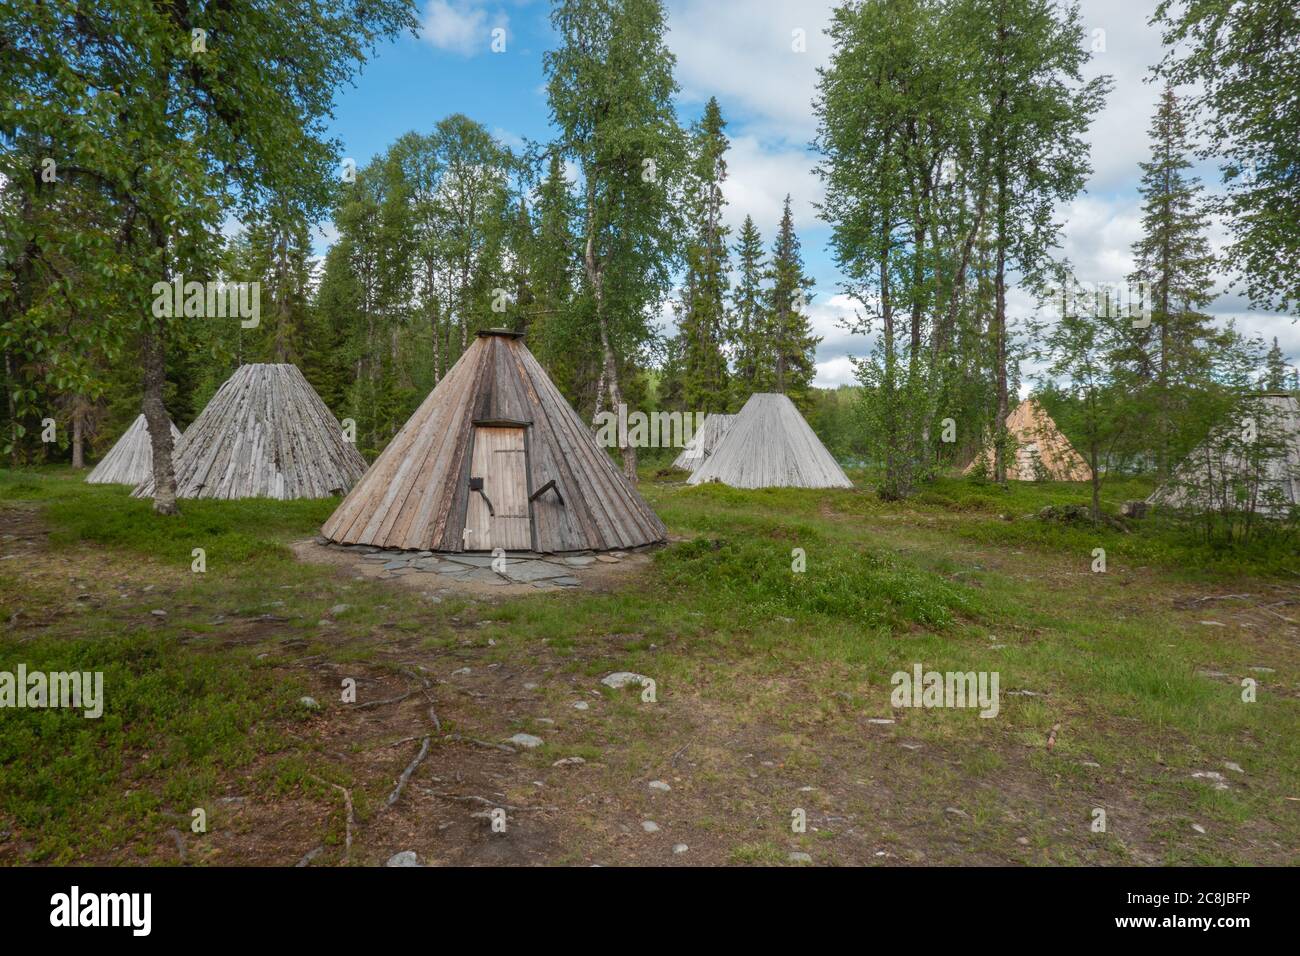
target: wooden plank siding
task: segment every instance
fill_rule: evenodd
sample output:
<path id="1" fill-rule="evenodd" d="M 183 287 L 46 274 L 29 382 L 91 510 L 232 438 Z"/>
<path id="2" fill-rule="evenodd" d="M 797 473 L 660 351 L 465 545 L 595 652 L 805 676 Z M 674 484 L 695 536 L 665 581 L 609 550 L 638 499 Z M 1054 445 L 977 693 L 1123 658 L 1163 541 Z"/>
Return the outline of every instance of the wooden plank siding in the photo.
<path id="1" fill-rule="evenodd" d="M 514 427 L 524 430 L 527 493 L 554 479 L 563 501 L 550 490 L 529 504 L 531 547 L 546 552 L 631 548 L 664 540 L 667 529 L 624 477 L 516 334 L 480 334 L 397 435 L 322 528 L 323 535 L 335 541 L 398 548 L 443 551 L 484 550 L 482 542 L 465 542 L 464 529 L 475 524 L 469 485 L 476 427 Z"/>
<path id="2" fill-rule="evenodd" d="M 254 497 L 281 499 L 329 497 L 347 492 L 366 470 L 366 463 L 353 444 L 344 441 L 340 424 L 297 367 L 290 364 L 252 364 L 241 366 L 221 387 L 176 445 L 173 456 L 179 498 L 240 499 Z M 133 490 L 133 497 L 151 497 L 154 491 L 152 474 Z"/>
<path id="3" fill-rule="evenodd" d="M 851 482 L 788 397 L 784 394 L 756 393 L 749 398 L 712 454 L 688 479 L 689 484 L 717 481 L 738 488 L 793 487 L 819 488 L 852 487 Z"/>
<path id="4" fill-rule="evenodd" d="M 152 476 L 152 446 L 145 417 L 140 414 L 84 480 L 88 483 L 110 483 L 136 485 Z M 181 432 L 169 422 L 173 441 L 173 450 L 181 437 Z"/>

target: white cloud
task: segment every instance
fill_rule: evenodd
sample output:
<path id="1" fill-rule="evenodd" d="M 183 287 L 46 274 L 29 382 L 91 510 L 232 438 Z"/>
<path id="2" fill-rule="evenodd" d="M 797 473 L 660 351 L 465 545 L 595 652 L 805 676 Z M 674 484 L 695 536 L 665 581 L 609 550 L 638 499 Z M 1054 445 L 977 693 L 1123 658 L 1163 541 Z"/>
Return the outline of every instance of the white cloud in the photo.
<path id="1" fill-rule="evenodd" d="M 807 144 L 815 134 L 816 122 L 810 108 L 816 88 L 816 68 L 826 63 L 831 45 L 823 34 L 832 6 L 831 0 L 748 0 L 739 16 L 736 6 L 709 0 L 672 0 L 669 5 L 669 46 L 677 58 L 677 76 L 686 101 L 703 103 L 712 95 L 719 100 L 746 120 L 750 129 L 766 137 Z M 792 50 L 792 32 L 796 29 L 804 30 L 806 52 Z"/>
<path id="2" fill-rule="evenodd" d="M 722 189 L 728 205 L 724 211 L 724 222 L 734 230 L 738 230 L 746 215 L 752 216 L 768 246 L 780 220 L 785 195 L 789 193 L 792 199 L 792 211 L 797 231 L 803 232 L 813 225 L 817 215 L 813 204 L 822 198 L 822 183 L 812 170 L 814 156 L 806 150 L 767 144 L 750 134 L 731 137 L 731 145 L 727 154 L 728 176 Z"/>
<path id="3" fill-rule="evenodd" d="M 422 36 L 436 48 L 466 56 L 489 52 L 492 28 L 508 26 L 508 17 L 502 11 L 490 16 L 487 11 L 470 0 L 428 0 L 422 27 Z"/>

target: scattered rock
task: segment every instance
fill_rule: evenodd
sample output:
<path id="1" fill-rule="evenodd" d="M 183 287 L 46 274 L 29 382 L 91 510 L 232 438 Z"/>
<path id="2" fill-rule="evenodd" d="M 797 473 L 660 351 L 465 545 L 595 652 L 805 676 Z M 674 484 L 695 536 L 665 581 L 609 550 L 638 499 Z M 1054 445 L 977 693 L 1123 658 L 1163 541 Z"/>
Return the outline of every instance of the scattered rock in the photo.
<path id="1" fill-rule="evenodd" d="M 300 705 L 309 710 L 320 710 L 320 704 L 312 696 L 304 696 L 299 699 Z"/>
<path id="2" fill-rule="evenodd" d="M 812 863 L 812 859 L 810 855 L 804 852 L 796 852 L 798 851 L 788 853 L 788 861 L 796 863 L 805 863 L 810 864 Z"/>
<path id="3" fill-rule="evenodd" d="M 672 851 L 676 856 L 687 852 L 689 848 L 687 844 L 681 843 L 673 845 Z"/>
<path id="4" fill-rule="evenodd" d="M 470 667 L 466 666 L 458 669 L 452 672 L 449 676 L 457 676 L 470 674 L 472 672 Z"/>
<path id="5" fill-rule="evenodd" d="M 595 557 L 581 556 L 563 557 L 563 562 L 571 567 L 586 567 L 594 563 L 596 559 Z"/>
<path id="6" fill-rule="evenodd" d="M 660 780 L 649 781 L 648 788 L 660 792 L 670 792 L 671 788 L 669 784 Z"/>
<path id="7" fill-rule="evenodd" d="M 589 705 L 584 701 L 579 700 L 573 703 L 573 708 L 577 710 L 584 711 L 589 709 Z"/>
<path id="8" fill-rule="evenodd" d="M 420 867 L 416 852 L 407 850 L 397 853 L 390 857 L 385 864 L 386 867 Z"/>
<path id="9" fill-rule="evenodd" d="M 969 815 L 964 811 L 958 808 L 952 807 L 946 807 L 944 812 L 963 819 L 969 819 Z"/>
<path id="10" fill-rule="evenodd" d="M 167 611 L 160 609 L 155 609 L 150 611 L 150 614 L 156 617 L 163 618 L 167 616 Z"/>
<path id="11" fill-rule="evenodd" d="M 1225 769 L 1236 773 L 1240 773 L 1244 774 L 1245 772 L 1239 764 L 1234 762 L 1229 761 L 1224 763 Z"/>
<path id="12" fill-rule="evenodd" d="M 517 733 L 506 740 L 506 742 L 527 749 L 534 749 L 542 745 L 544 741 L 540 738 L 526 733 Z"/>
<path id="13" fill-rule="evenodd" d="M 1208 831 L 1200 824 L 1192 823 L 1192 829 L 1196 832 L 1200 834 L 1204 834 Z"/>
<path id="14" fill-rule="evenodd" d="M 643 687 L 650 679 L 634 672 L 614 672 L 601 679 L 601 684 L 614 689 L 621 689 L 630 684 L 635 684 Z"/>
<path id="15" fill-rule="evenodd" d="M 1221 627 L 1227 627 L 1224 623 L 1218 621 L 1210 620 L 1203 620 L 1198 623 L 1206 626 Z"/>
<path id="16" fill-rule="evenodd" d="M 1216 771 L 1199 771 L 1192 773 L 1191 777 L 1197 779 L 1203 779 L 1211 781 L 1215 790 L 1227 790 L 1229 787 L 1225 777 L 1220 773 Z"/>
<path id="17" fill-rule="evenodd" d="M 334 605 L 331 609 L 329 613 L 334 616 L 337 616 L 344 613 L 350 609 L 351 605 L 344 603 Z"/>
<path id="18" fill-rule="evenodd" d="M 579 756 L 574 756 L 570 757 L 562 758 L 552 764 L 553 767 L 558 767 L 585 764 L 585 759 Z"/>
<path id="19" fill-rule="evenodd" d="M 659 826 L 653 821 L 648 820 L 642 821 L 641 825 L 644 832 L 649 833 L 654 833 L 660 830 Z"/>
<path id="20" fill-rule="evenodd" d="M 882 725 L 887 725 L 894 724 L 895 720 L 891 718 L 868 718 L 867 722 L 871 724 Z"/>

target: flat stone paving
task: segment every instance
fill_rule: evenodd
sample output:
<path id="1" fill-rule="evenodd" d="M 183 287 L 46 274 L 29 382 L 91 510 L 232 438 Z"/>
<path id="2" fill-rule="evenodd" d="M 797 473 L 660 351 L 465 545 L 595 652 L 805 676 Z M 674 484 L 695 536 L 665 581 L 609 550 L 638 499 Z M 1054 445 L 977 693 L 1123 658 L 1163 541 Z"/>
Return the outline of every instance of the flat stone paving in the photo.
<path id="1" fill-rule="evenodd" d="M 484 554 L 437 554 L 427 551 L 384 549 L 366 545 L 337 545 L 317 537 L 317 543 L 333 549 L 360 553 L 363 560 L 382 563 L 383 576 L 396 576 L 412 571 L 429 572 L 446 579 L 448 583 L 469 582 L 488 585 L 529 584 L 539 589 L 576 588 L 581 582 L 574 572 L 592 565 L 598 560 L 605 563 L 616 563 L 628 555 L 625 551 L 597 555 L 589 551 L 563 555 L 522 552 L 508 553 L 502 558 Z"/>

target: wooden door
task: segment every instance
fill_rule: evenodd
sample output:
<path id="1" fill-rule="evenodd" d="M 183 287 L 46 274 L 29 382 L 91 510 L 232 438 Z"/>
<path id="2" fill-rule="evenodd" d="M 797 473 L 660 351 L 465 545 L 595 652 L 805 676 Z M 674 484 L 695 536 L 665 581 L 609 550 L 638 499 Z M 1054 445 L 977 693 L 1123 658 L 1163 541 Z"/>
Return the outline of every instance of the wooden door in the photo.
<path id="1" fill-rule="evenodd" d="M 531 523 L 527 480 L 525 428 L 511 426 L 474 426 L 470 478 L 483 480 L 483 494 L 470 490 L 467 508 L 465 550 L 488 551 L 498 548 L 509 550 L 532 550 Z M 491 512 L 484 496 L 491 502 Z"/>

